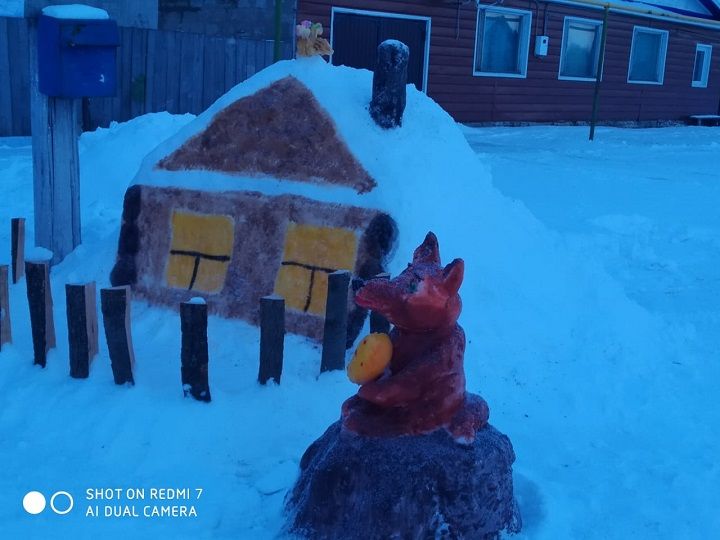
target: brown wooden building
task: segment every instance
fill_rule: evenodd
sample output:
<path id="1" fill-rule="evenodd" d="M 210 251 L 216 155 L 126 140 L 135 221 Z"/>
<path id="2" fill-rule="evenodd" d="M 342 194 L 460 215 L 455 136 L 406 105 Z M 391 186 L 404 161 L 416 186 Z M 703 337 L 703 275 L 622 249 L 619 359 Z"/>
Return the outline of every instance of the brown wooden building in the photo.
<path id="1" fill-rule="evenodd" d="M 502 0 L 492 3 L 481 0 L 298 0 L 297 20 L 319 21 L 328 29 L 334 50 L 332 63 L 372 69 L 377 44 L 388 37 L 402 40 L 411 47 L 410 81 L 433 97 L 458 121 L 470 123 L 514 122 L 581 122 L 590 120 L 597 68 L 601 50 L 604 3 L 594 0 Z M 665 6 L 619 0 L 610 4 L 599 104 L 599 122 L 682 120 L 691 115 L 717 115 L 720 111 L 720 3 L 716 0 L 656 0 Z"/>

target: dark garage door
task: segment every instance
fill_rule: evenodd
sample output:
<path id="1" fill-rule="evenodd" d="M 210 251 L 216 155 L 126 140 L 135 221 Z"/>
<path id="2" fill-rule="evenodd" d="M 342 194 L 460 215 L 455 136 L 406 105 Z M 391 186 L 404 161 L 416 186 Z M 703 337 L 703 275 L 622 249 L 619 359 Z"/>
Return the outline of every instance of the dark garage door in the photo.
<path id="1" fill-rule="evenodd" d="M 354 13 L 334 12 L 332 33 L 334 53 L 332 57 L 332 64 L 374 70 L 377 56 L 377 46 L 386 39 L 397 39 L 408 45 L 410 52 L 408 71 L 408 82 L 414 84 L 419 90 L 423 90 L 426 30 L 427 24 L 425 20 L 404 19 L 392 17 L 372 16 Z"/>

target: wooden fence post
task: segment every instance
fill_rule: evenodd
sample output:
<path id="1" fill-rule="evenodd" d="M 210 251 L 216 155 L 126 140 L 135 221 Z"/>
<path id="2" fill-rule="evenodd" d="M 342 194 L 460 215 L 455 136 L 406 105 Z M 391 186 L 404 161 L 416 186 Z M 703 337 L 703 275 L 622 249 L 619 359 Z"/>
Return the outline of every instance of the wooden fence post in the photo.
<path id="1" fill-rule="evenodd" d="M 328 275 L 328 289 L 323 339 L 323 344 L 321 364 L 321 373 L 330 370 L 345 370 L 345 357 L 347 337 L 347 324 L 348 292 L 351 276 L 349 271 L 339 270 Z"/>
<path id="2" fill-rule="evenodd" d="M 25 241 L 25 218 L 11 218 L 11 254 L 12 280 L 13 284 L 17 283 L 24 275 Z"/>
<path id="3" fill-rule="evenodd" d="M 39 91 L 38 56 L 38 29 L 36 21 L 30 24 L 29 54 L 30 58 L 30 87 L 33 178 L 35 233 L 35 245 L 50 249 L 53 253 L 52 265 L 60 262 L 81 243 L 79 195 L 80 194 L 78 140 L 81 133 L 82 105 L 81 99 L 50 98 Z"/>
<path id="4" fill-rule="evenodd" d="M 260 305 L 260 361 L 258 379 L 259 383 L 264 385 L 271 377 L 278 384 L 280 384 L 283 366 L 285 323 L 285 300 L 278 296 L 272 295 L 261 298 Z"/>
<path id="5" fill-rule="evenodd" d="M 93 358 L 98 352 L 98 328 L 96 302 L 96 289 L 95 282 L 84 284 L 66 284 L 66 303 L 68 330 L 70 370 L 70 376 L 74 378 L 87 378 L 89 374 L 89 366 Z"/>
<path id="6" fill-rule="evenodd" d="M 181 303 L 180 310 L 182 339 L 181 360 L 181 375 L 184 397 L 191 396 L 199 401 L 210 402 L 211 398 L 208 380 L 208 366 L 209 360 L 207 331 L 208 323 L 208 311 L 206 302 L 192 301 Z"/>
<path id="7" fill-rule="evenodd" d="M 134 354 L 131 336 L 130 306 L 130 286 L 125 286 L 101 289 L 101 309 L 113 375 L 115 383 L 119 385 L 128 383 L 134 385 L 133 369 L 134 363 Z"/>
<path id="8" fill-rule="evenodd" d="M 1 352 L 3 344 L 12 342 L 11 321 L 9 303 L 9 267 L 6 265 L 0 265 L 0 350 Z"/>
<path id="9" fill-rule="evenodd" d="M 56 345 L 56 341 L 53 314 L 53 305 L 49 275 L 50 261 L 26 261 L 25 266 L 27 292 L 30 314 L 34 356 L 34 364 L 46 367 L 47 352 Z"/>
<path id="10" fill-rule="evenodd" d="M 390 330 L 390 324 L 388 320 L 382 315 L 371 310 L 370 315 L 370 333 L 384 333 L 389 334 Z M 376 275 L 373 279 L 379 279 L 390 280 L 390 273 L 382 273 Z"/>

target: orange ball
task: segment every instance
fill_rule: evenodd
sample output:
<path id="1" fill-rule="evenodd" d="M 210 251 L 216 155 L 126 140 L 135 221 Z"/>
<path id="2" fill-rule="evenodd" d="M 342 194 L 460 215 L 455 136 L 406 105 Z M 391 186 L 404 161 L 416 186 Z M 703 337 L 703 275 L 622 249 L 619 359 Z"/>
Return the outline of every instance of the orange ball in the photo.
<path id="1" fill-rule="evenodd" d="M 389 336 L 384 333 L 372 333 L 363 339 L 357 348 L 353 357 L 347 368 L 348 377 L 353 382 L 362 385 L 375 379 L 381 375 L 389 364 L 392 356 L 393 346 Z"/>

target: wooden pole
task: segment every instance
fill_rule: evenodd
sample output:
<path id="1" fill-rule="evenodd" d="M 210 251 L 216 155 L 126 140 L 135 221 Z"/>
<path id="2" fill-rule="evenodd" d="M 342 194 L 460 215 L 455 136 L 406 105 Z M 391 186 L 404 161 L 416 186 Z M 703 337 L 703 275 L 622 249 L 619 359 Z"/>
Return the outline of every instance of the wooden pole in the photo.
<path id="1" fill-rule="evenodd" d="M 589 140 L 593 142 L 599 107 L 599 95 L 603 70 L 607 35 L 609 5 L 606 5 L 604 9 L 600 48 L 596 76 L 593 99 L 592 117 L 591 118 Z"/>
<path id="2" fill-rule="evenodd" d="M 0 265 L 0 352 L 2 349 L 3 345 L 12 341 L 11 323 L 9 299 L 9 267 L 6 265 Z"/>
<path id="3" fill-rule="evenodd" d="M 23 277 L 24 273 L 25 244 L 25 218 L 11 218 L 11 253 L 12 281 L 14 285 Z"/>
<path id="4" fill-rule="evenodd" d="M 330 370 L 345 370 L 345 356 L 347 340 L 348 292 L 351 276 L 349 271 L 341 270 L 328 274 L 328 290 L 326 308 L 321 365 L 321 373 Z"/>
<path id="5" fill-rule="evenodd" d="M 370 333 L 384 333 L 389 334 L 390 330 L 390 322 L 382 315 L 374 311 L 370 311 Z M 379 279 L 390 280 L 390 273 L 382 273 L 377 275 L 376 275 L 374 279 Z"/>
<path id="6" fill-rule="evenodd" d="M 184 397 L 191 396 L 199 401 L 210 402 L 211 398 L 208 380 L 208 368 L 209 360 L 207 331 L 208 323 L 208 312 L 206 302 L 182 302 L 180 308 L 182 341 L 181 358 L 181 375 Z"/>
<path id="7" fill-rule="evenodd" d="M 50 265 L 49 261 L 26 261 L 25 267 L 28 301 L 29 305 L 34 355 L 34 364 L 46 367 L 47 351 L 55 347 L 56 343 L 53 314 L 53 305 L 50 284 L 49 273 Z"/>
<path id="8" fill-rule="evenodd" d="M 70 376 L 74 378 L 87 378 L 89 374 L 89 367 L 92 360 L 98 352 L 98 328 L 96 304 L 96 289 L 95 282 L 84 284 L 66 284 L 66 303 L 68 330 L 70 370 Z"/>
<path id="9" fill-rule="evenodd" d="M 37 51 L 37 22 L 30 21 L 30 31 L 29 50 L 31 71 L 30 82 L 31 119 L 33 163 L 35 244 L 53 251 L 52 265 L 60 262 L 76 247 L 81 243 L 78 140 L 81 133 L 81 99 L 68 99 L 48 97 L 39 91 Z"/>
<path id="10" fill-rule="evenodd" d="M 108 349 L 115 383 L 119 385 L 124 384 L 134 385 L 133 369 L 134 365 L 134 354 L 131 336 L 130 305 L 130 286 L 101 289 L 101 308 Z"/>
<path id="11" fill-rule="evenodd" d="M 275 383 L 280 384 L 283 364 L 285 325 L 285 299 L 272 295 L 261 298 L 260 305 L 260 361 L 258 379 L 259 383 L 265 385 L 270 378 L 274 379 Z"/>
<path id="12" fill-rule="evenodd" d="M 274 5 L 274 39 L 273 62 L 277 62 L 281 60 L 282 54 L 282 0 L 275 0 Z"/>

